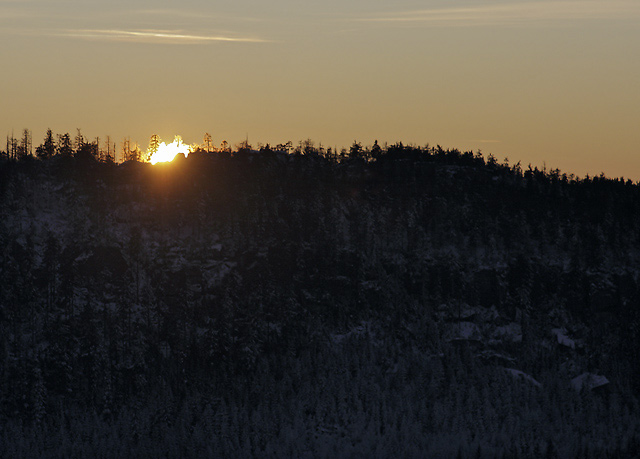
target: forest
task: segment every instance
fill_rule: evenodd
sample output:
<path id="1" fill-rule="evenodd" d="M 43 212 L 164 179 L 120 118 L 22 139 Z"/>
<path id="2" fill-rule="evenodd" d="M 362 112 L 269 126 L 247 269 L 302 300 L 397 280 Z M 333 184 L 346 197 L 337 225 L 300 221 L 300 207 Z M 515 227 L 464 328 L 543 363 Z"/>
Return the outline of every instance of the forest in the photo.
<path id="1" fill-rule="evenodd" d="M 34 151 L 26 132 L 22 139 L 11 139 L 0 156 L 0 457 L 325 457 L 604 458 L 634 457 L 640 446 L 640 183 L 602 176 L 580 178 L 560 171 L 500 162 L 491 155 L 432 146 L 355 144 L 348 149 L 325 148 L 309 140 L 278 145 L 202 147 L 169 163 L 147 164 L 133 147 L 116 163 L 110 141 L 106 151 L 80 137 L 48 135 Z"/>

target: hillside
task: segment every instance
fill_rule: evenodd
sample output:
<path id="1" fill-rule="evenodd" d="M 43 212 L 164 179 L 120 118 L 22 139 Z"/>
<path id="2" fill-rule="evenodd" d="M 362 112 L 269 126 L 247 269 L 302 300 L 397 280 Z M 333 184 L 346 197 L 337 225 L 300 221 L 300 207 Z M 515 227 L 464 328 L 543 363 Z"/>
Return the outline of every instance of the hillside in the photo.
<path id="1" fill-rule="evenodd" d="M 602 177 L 578 179 L 560 173 L 503 164 L 475 153 L 395 145 L 369 155 L 340 158 L 276 152 L 195 153 L 166 165 L 100 163 L 89 157 L 14 160 L 0 163 L 0 456 L 344 457 L 625 457 L 640 449 L 640 185 L 627 181 Z"/>

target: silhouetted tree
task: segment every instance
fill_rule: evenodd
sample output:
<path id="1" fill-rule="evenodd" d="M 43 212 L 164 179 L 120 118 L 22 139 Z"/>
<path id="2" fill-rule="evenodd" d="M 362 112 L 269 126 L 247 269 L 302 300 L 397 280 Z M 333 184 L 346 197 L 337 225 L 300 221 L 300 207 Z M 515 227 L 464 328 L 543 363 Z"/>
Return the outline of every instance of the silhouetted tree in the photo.
<path id="1" fill-rule="evenodd" d="M 12 131 L 11 136 L 7 135 L 6 142 L 6 150 L 8 158 L 14 160 L 18 158 L 18 154 L 19 146 L 18 140 L 14 136 Z"/>
<path id="2" fill-rule="evenodd" d="M 154 154 L 158 151 L 161 141 L 159 136 L 157 134 L 153 134 L 150 139 L 149 144 L 149 146 L 147 152 L 147 156 L 146 160 L 149 161 Z"/>
<path id="3" fill-rule="evenodd" d="M 279 151 L 286 152 L 288 155 L 292 150 L 292 143 L 291 141 L 287 141 L 287 142 L 276 145 L 276 150 Z"/>
<path id="4" fill-rule="evenodd" d="M 33 152 L 32 149 L 32 135 L 30 130 L 25 128 L 19 145 L 18 153 L 19 159 L 27 156 L 31 156 Z"/>
<path id="5" fill-rule="evenodd" d="M 85 144 L 85 140 L 80 128 L 77 128 L 77 132 L 74 141 L 74 149 L 76 153 L 80 152 L 83 148 Z"/>
<path id="6" fill-rule="evenodd" d="M 123 161 L 140 161 L 141 157 L 141 151 L 137 144 L 132 146 L 131 139 L 128 137 L 123 140 L 122 147 L 122 153 Z"/>
<path id="7" fill-rule="evenodd" d="M 57 154 L 63 157 L 71 157 L 73 154 L 73 149 L 71 139 L 69 133 L 63 134 L 58 134 L 57 150 Z"/>
<path id="8" fill-rule="evenodd" d="M 94 147 L 92 152 L 96 160 L 101 161 L 103 160 L 103 151 L 100 146 L 100 138 L 96 137 L 93 143 Z"/>
<path id="9" fill-rule="evenodd" d="M 302 154 L 307 155 L 315 156 L 318 154 L 318 150 L 315 147 L 315 145 L 313 141 L 309 138 L 301 142 L 301 144 Z"/>
<path id="10" fill-rule="evenodd" d="M 37 156 L 42 159 L 48 159 L 54 156 L 56 149 L 55 143 L 52 131 L 51 129 L 47 129 L 47 131 L 43 143 L 37 147 L 36 152 Z"/>
<path id="11" fill-rule="evenodd" d="M 349 158 L 352 159 L 361 159 L 363 156 L 363 149 L 362 144 L 356 141 L 354 141 L 350 148 L 349 153 Z"/>
<path id="12" fill-rule="evenodd" d="M 104 161 L 108 163 L 111 163 L 115 161 L 114 154 L 115 156 L 116 148 L 115 143 L 112 144 L 111 139 L 109 135 L 107 135 L 106 138 L 106 149 L 104 153 Z"/>
<path id="13" fill-rule="evenodd" d="M 382 154 L 383 153 L 381 148 L 378 143 L 378 140 L 375 140 L 373 145 L 371 149 L 371 156 L 373 160 L 376 160 L 380 158 Z"/>
<path id="14" fill-rule="evenodd" d="M 83 142 L 81 145 L 76 151 L 75 155 L 77 158 L 90 159 L 97 159 L 99 155 L 98 145 L 97 141 L 95 142 Z"/>
<path id="15" fill-rule="evenodd" d="M 205 133 L 203 140 L 203 147 L 205 151 L 209 153 L 212 152 L 213 146 L 212 141 L 212 137 L 209 133 Z"/>

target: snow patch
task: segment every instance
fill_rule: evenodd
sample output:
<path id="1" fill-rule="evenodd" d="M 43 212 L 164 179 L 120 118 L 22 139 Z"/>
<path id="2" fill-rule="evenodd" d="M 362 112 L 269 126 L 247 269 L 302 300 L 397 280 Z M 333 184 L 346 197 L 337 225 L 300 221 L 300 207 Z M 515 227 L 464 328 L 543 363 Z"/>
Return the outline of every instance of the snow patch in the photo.
<path id="1" fill-rule="evenodd" d="M 532 384 L 537 387 L 542 387 L 542 385 L 536 380 L 531 376 L 519 370 L 511 368 L 505 368 L 505 371 L 512 376 L 517 379 L 520 379 L 528 382 Z"/>
<path id="2" fill-rule="evenodd" d="M 475 323 L 463 321 L 458 323 L 452 324 L 449 330 L 449 341 L 462 340 L 474 340 L 479 341 L 481 338 L 481 333 L 479 327 Z"/>
<path id="3" fill-rule="evenodd" d="M 604 386 L 611 382 L 603 375 L 598 375 L 591 373 L 585 372 L 571 380 L 571 385 L 573 389 L 579 392 L 583 390 L 592 390 L 596 388 Z"/>
<path id="4" fill-rule="evenodd" d="M 495 327 L 492 334 L 492 338 L 496 340 L 515 342 L 516 343 L 522 341 L 522 332 L 520 324 L 512 322 L 506 325 Z"/>
<path id="5" fill-rule="evenodd" d="M 505 354 L 501 353 L 491 350 L 485 350 L 477 354 L 480 358 L 486 361 L 490 361 L 497 362 L 504 364 L 516 364 L 516 359 Z"/>
<path id="6" fill-rule="evenodd" d="M 212 288 L 219 284 L 225 276 L 229 274 L 233 268 L 237 265 L 237 263 L 224 261 L 225 262 L 210 262 L 207 266 L 203 271 L 203 276 L 206 282 L 207 288 Z"/>
<path id="7" fill-rule="evenodd" d="M 576 345 L 575 341 L 567 336 L 567 330 L 564 328 L 552 328 L 552 334 L 556 336 L 558 344 L 571 348 L 571 349 L 575 349 Z"/>
<path id="8" fill-rule="evenodd" d="M 333 334 L 329 337 L 334 344 L 339 344 L 346 339 L 352 336 L 362 336 L 369 332 L 370 332 L 370 322 L 362 322 L 361 324 L 353 328 L 349 331 L 345 333 L 341 334 Z"/>

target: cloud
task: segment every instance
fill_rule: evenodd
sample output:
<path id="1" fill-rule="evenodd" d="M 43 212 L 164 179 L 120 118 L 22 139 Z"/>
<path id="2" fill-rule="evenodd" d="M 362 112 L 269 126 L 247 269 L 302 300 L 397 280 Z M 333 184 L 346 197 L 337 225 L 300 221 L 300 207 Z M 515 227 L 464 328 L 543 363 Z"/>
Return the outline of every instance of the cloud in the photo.
<path id="1" fill-rule="evenodd" d="M 640 19 L 640 1 L 634 0 L 559 0 L 557 1 L 530 1 L 450 8 L 432 9 L 426 9 L 379 15 L 374 15 L 357 20 L 362 22 L 383 23 L 413 25 L 448 26 L 512 26 L 526 24 L 547 24 L 559 21 L 622 19 Z"/>
<path id="2" fill-rule="evenodd" d="M 110 41 L 131 42 L 157 44 L 200 44 L 218 42 L 264 43 L 270 41 L 258 38 L 232 36 L 218 35 L 200 35 L 185 33 L 178 31 L 154 30 L 123 30 L 101 29 L 82 29 L 78 30 L 68 30 L 55 35 L 89 40 Z"/>

